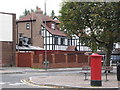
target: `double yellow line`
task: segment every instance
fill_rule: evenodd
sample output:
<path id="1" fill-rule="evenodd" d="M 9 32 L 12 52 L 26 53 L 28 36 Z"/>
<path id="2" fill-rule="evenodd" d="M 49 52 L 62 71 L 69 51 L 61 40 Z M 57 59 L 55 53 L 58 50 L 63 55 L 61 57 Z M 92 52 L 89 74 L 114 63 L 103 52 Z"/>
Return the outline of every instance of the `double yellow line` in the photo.
<path id="1" fill-rule="evenodd" d="M 34 86 L 41 87 L 41 85 L 36 85 L 31 82 L 28 80 L 23 79 L 19 81 L 28 85 Z"/>

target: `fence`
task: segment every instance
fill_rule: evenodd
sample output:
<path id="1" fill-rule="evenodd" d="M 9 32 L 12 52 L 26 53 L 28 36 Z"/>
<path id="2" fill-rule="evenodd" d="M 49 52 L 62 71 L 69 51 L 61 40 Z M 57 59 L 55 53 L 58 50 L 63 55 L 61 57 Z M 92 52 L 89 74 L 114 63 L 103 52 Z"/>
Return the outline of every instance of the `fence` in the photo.
<path id="1" fill-rule="evenodd" d="M 80 67 L 88 65 L 88 56 L 84 55 L 84 52 L 74 51 L 64 51 L 56 50 L 52 51 L 51 50 L 47 51 L 47 61 L 49 61 L 49 68 L 63 68 L 76 67 Z M 45 55 L 45 51 L 43 50 L 39 51 L 29 52 L 23 53 L 25 54 L 18 52 L 20 53 L 16 53 L 16 60 L 17 64 L 15 65 L 20 66 L 26 66 L 40 68 L 44 68 Z M 28 64 L 28 65 L 26 64 L 27 62 Z M 26 62 L 25 60 L 26 58 Z M 24 60 L 21 60 L 22 59 Z M 25 62 L 22 62 L 23 61 Z"/>

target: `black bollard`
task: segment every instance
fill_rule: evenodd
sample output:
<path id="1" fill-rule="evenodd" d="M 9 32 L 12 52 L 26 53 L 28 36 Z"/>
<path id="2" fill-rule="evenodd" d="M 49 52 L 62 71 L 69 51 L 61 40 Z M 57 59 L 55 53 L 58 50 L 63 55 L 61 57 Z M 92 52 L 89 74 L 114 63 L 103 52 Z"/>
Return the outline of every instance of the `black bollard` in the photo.
<path id="1" fill-rule="evenodd" d="M 120 62 L 117 66 L 117 80 L 120 81 Z"/>

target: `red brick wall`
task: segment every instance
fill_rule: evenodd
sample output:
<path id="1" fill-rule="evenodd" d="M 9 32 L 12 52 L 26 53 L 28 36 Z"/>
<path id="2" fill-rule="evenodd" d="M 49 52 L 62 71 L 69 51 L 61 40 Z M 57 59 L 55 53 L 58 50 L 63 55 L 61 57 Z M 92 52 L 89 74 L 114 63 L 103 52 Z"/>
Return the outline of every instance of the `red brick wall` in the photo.
<path id="1" fill-rule="evenodd" d="M 47 54 L 80 54 L 78 53 L 83 54 L 86 52 L 82 51 L 69 51 L 57 50 L 47 50 Z M 45 54 L 45 50 L 37 50 L 33 52 L 36 54 Z"/>
<path id="2" fill-rule="evenodd" d="M 57 54 L 55 54 L 55 63 L 65 63 L 66 59 L 65 60 L 65 55 Z"/>
<path id="3" fill-rule="evenodd" d="M 13 43 L 11 42 L 2 42 L 2 66 L 9 66 L 13 64 L 13 55 L 14 53 L 12 47 Z"/>
<path id="4" fill-rule="evenodd" d="M 33 64 L 34 63 L 39 63 L 39 55 L 34 54 Z"/>
<path id="5" fill-rule="evenodd" d="M 71 63 L 76 62 L 76 55 L 74 54 L 69 54 L 67 55 L 68 57 L 68 63 Z"/>
<path id="6" fill-rule="evenodd" d="M 49 68 L 61 68 L 76 67 L 81 67 L 87 65 L 88 65 L 88 56 L 86 56 L 85 57 L 84 52 L 72 51 L 68 51 L 54 50 L 48 50 L 47 53 L 47 61 L 51 62 L 49 64 Z M 44 68 L 44 67 L 43 63 L 45 59 L 44 60 L 45 56 L 45 51 L 43 50 L 41 51 L 35 51 L 35 54 L 38 55 L 40 54 L 39 59 L 39 63 L 40 61 L 39 66 L 37 63 L 33 63 L 33 67 L 35 67 Z"/>
<path id="7" fill-rule="evenodd" d="M 47 55 L 47 60 L 51 63 L 53 63 L 53 56 L 51 55 Z M 44 58 L 44 60 L 45 60 L 45 59 Z"/>
<path id="8" fill-rule="evenodd" d="M 88 56 L 84 55 L 84 56 L 80 54 L 79 56 L 78 54 L 78 63 L 84 63 L 88 62 Z"/>
<path id="9" fill-rule="evenodd" d="M 39 56 L 39 63 L 36 63 L 30 62 L 32 63 L 31 66 L 32 67 L 41 68 L 45 67 L 43 65 L 43 55 L 41 53 Z"/>
<path id="10" fill-rule="evenodd" d="M 81 67 L 86 65 L 90 65 L 88 63 L 88 56 L 85 56 L 83 53 L 81 54 L 76 53 L 78 54 L 50 54 L 50 52 L 47 56 L 47 61 L 51 62 L 49 64 L 49 68 L 62 68 L 77 67 Z M 40 54 L 37 52 L 38 53 L 34 52 L 36 53 L 17 53 L 17 66 L 31 67 L 44 68 L 44 64 L 43 63 L 45 60 L 45 56 L 44 54 Z M 34 59 L 38 60 L 37 61 L 36 63 Z"/>
<path id="11" fill-rule="evenodd" d="M 33 60 L 32 62 L 33 55 L 32 57 L 33 53 L 29 52 L 26 53 L 16 53 L 16 58 L 17 62 L 16 60 L 16 66 L 19 67 L 31 67 Z"/>

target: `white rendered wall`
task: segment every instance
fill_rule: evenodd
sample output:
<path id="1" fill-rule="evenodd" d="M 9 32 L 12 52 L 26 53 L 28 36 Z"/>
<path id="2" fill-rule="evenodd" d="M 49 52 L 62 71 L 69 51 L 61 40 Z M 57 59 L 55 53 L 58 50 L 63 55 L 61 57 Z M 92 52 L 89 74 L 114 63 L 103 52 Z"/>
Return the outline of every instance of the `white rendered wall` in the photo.
<path id="1" fill-rule="evenodd" d="M 69 47 L 67 46 L 60 46 L 59 45 L 58 50 L 65 50 Z"/>
<path id="2" fill-rule="evenodd" d="M 4 14 L 0 13 L 0 41 L 13 41 L 13 22 L 12 15 L 6 14 Z"/>
<path id="3" fill-rule="evenodd" d="M 120 43 L 116 43 L 116 47 L 114 48 L 120 48 Z"/>

